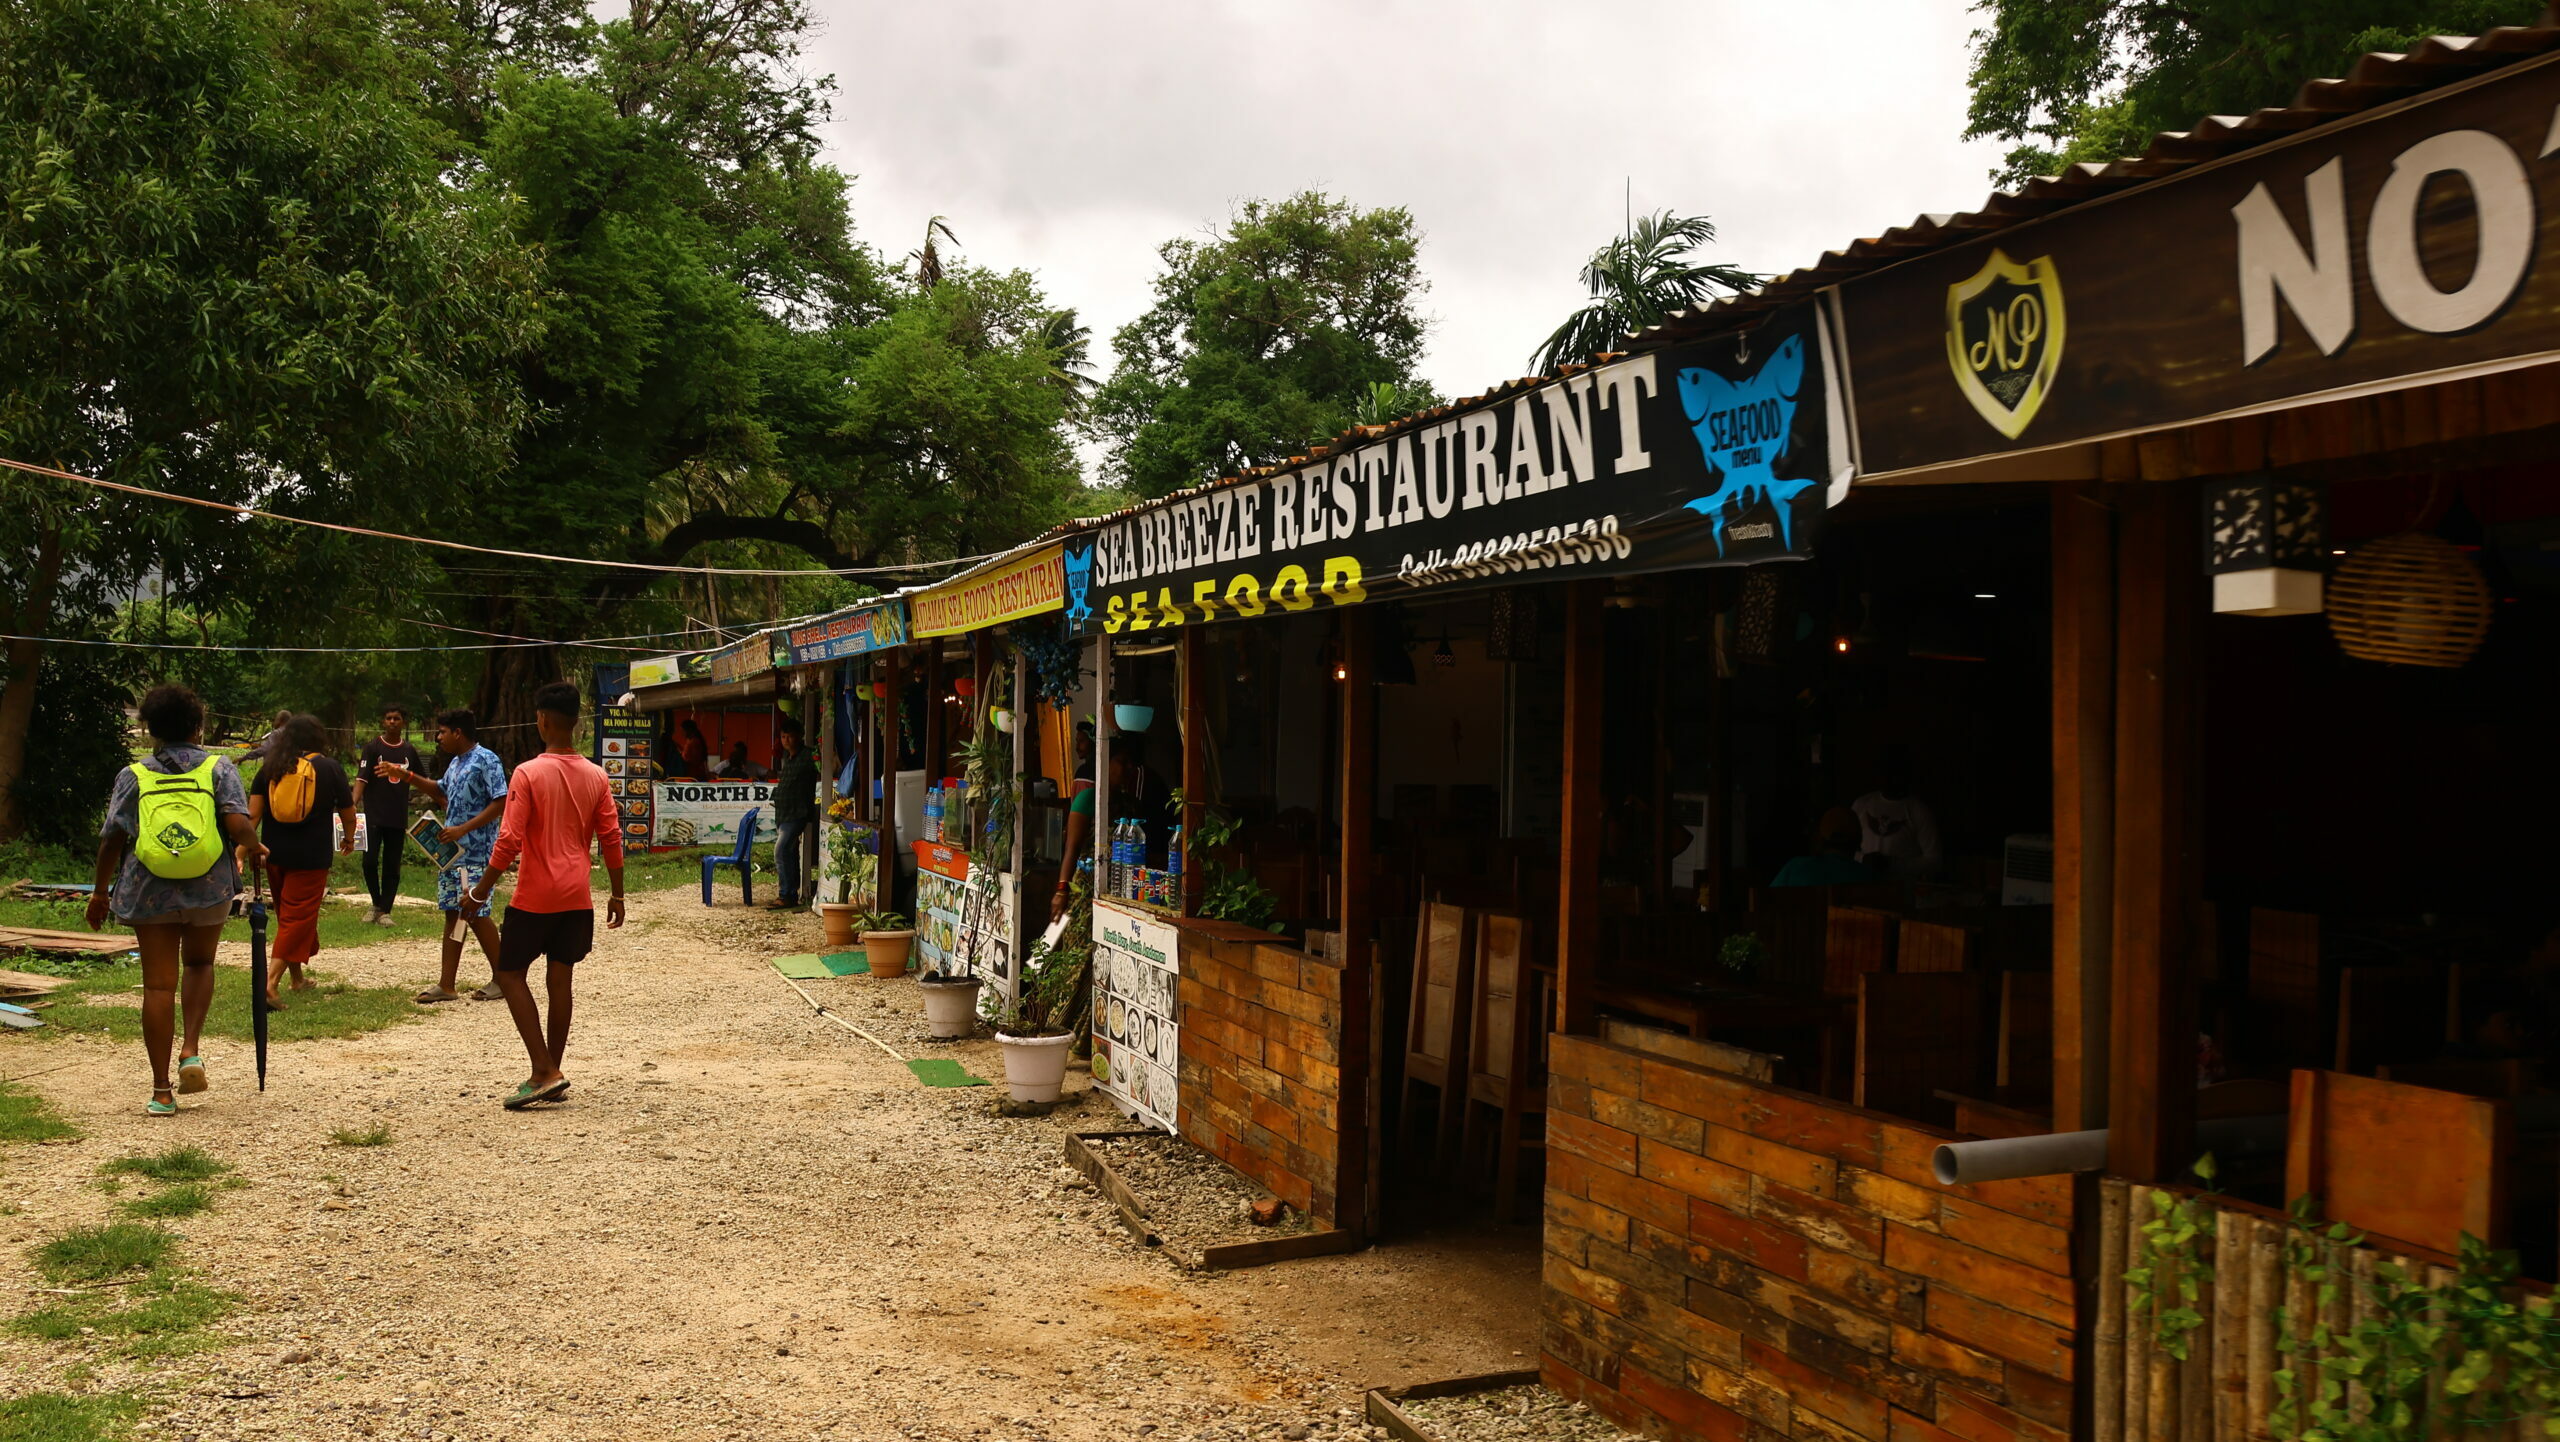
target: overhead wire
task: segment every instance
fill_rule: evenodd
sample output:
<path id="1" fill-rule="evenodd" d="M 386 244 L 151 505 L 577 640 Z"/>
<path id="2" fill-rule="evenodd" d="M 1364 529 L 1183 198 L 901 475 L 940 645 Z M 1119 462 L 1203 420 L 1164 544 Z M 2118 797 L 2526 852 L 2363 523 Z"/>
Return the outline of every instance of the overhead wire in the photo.
<path id="1" fill-rule="evenodd" d="M 0 456 L 0 467 L 115 492 L 376 539 L 392 540 L 477 554 L 540 562 L 678 575 L 776 577 L 896 575 L 967 565 L 1002 555 L 1002 551 L 939 560 L 872 567 L 830 568 L 737 568 L 638 562 L 619 562 L 491 547 L 287 515 L 253 507 L 105 480 Z"/>

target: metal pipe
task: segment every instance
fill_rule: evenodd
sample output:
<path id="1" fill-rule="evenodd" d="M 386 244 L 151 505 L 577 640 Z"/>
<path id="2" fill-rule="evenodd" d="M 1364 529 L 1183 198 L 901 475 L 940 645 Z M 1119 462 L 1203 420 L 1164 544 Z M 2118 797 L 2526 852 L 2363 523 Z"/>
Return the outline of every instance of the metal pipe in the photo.
<path id="1" fill-rule="evenodd" d="M 2109 1132 L 2106 1128 L 2082 1131 L 1942 1144 L 1933 1153 L 1933 1172 L 1941 1185 L 1958 1185 L 2099 1170 L 2106 1165 Z M 2281 1148 L 2286 1138 L 2287 1116 L 2282 1114 L 2222 1119 L 2200 1123 L 2197 1137 L 2199 1149 L 2222 1155 L 2242 1155 Z"/>

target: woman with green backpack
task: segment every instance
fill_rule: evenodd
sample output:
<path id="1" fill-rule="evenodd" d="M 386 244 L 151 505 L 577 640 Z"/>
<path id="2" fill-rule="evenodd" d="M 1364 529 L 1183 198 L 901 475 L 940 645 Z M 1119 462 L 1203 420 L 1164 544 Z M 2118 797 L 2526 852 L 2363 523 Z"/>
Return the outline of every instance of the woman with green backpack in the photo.
<path id="1" fill-rule="evenodd" d="M 194 692 L 180 685 L 161 685 L 147 693 L 137 709 L 156 746 L 150 759 L 118 771 L 105 816 L 87 920 L 92 930 L 101 929 L 110 913 L 135 929 L 144 977 L 142 1028 L 153 1071 L 153 1092 L 145 1112 L 156 1117 L 176 1114 L 176 1095 L 207 1090 L 199 1036 L 213 993 L 213 968 L 222 928 L 240 886 L 233 845 L 251 866 L 263 865 L 266 853 L 249 818 L 244 786 L 231 762 L 213 756 L 201 746 L 205 708 Z M 175 1084 L 171 1075 L 171 1050 L 181 1008 L 184 1028 Z"/>

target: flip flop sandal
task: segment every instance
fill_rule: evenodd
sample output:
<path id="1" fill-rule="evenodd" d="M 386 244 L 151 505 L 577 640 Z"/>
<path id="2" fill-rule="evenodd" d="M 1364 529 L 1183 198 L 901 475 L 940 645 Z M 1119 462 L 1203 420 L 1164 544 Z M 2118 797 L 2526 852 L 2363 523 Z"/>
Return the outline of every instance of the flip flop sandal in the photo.
<path id="1" fill-rule="evenodd" d="M 444 990 L 440 987 L 429 987 L 422 990 L 412 997 L 413 1004 L 428 1005 L 461 1000 L 460 994 Z"/>
<path id="2" fill-rule="evenodd" d="M 161 1101 L 159 1095 L 156 1091 L 145 1109 L 146 1115 L 154 1117 L 171 1117 L 178 1114 L 179 1109 L 174 1100 Z"/>
<path id="3" fill-rule="evenodd" d="M 522 1110 L 536 1103 L 557 1100 L 567 1092 L 569 1083 L 565 1078 L 540 1088 L 534 1087 L 530 1082 L 520 1085 L 513 1094 L 502 1103 L 506 1110 Z"/>
<path id="4" fill-rule="evenodd" d="M 480 1001 L 503 1000 L 506 993 L 493 981 L 468 994 L 471 999 Z"/>
<path id="5" fill-rule="evenodd" d="M 188 1094 L 200 1093 L 208 1090 L 209 1082 L 205 1065 L 202 1056 L 190 1056 L 180 1060 L 177 1070 L 178 1092 Z"/>

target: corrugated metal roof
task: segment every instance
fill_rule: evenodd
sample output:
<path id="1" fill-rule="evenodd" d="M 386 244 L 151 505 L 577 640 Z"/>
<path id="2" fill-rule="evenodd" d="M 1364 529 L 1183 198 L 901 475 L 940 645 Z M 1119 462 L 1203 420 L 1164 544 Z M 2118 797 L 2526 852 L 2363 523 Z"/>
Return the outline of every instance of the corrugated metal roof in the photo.
<path id="1" fill-rule="evenodd" d="M 1826 287 L 1925 253 L 1994 233 L 2511 63 L 2560 49 L 2560 0 L 2540 23 L 2527 27 L 2499 27 L 2476 37 L 2433 37 L 2408 53 L 2368 53 L 2342 78 L 2313 80 L 2302 87 L 2292 104 L 2237 117 L 2208 116 L 2187 131 L 2157 134 L 2142 154 L 2103 164 L 2085 163 L 1992 196 L 1975 211 L 1923 215 L 1908 224 L 1828 253 L 1814 265 L 1786 273 L 1752 294 L 1725 298 L 1627 338 L 1630 352 L 1662 348 L 1732 329 L 1762 312 L 1801 301 Z M 1070 521 L 1007 552 L 1007 556 L 1236 482 L 1279 474 L 1340 451 L 1481 406 L 1590 368 L 1573 364 L 1548 375 L 1507 380 L 1481 393 L 1379 426 L 1355 427 L 1287 462 L 1245 470 L 1102 515 Z"/>
<path id="2" fill-rule="evenodd" d="M 1906 225 L 1827 253 L 1816 264 L 1784 274 L 1759 291 L 1678 315 L 1629 339 L 1631 349 L 1649 349 L 1711 334 L 1767 309 L 1800 301 L 1815 291 L 1924 253 L 1960 244 L 2344 118 L 2522 59 L 2560 49 L 2560 6 L 2535 26 L 2498 28 L 2476 37 L 2433 37 L 2408 53 L 2367 53 L 2343 78 L 2315 80 L 2303 86 L 2290 106 L 2265 108 L 2243 117 L 2209 116 L 2187 131 L 2157 134 L 2141 155 L 2104 163 L 2084 163 L 1993 195 L 1977 210 L 1922 216 Z"/>

